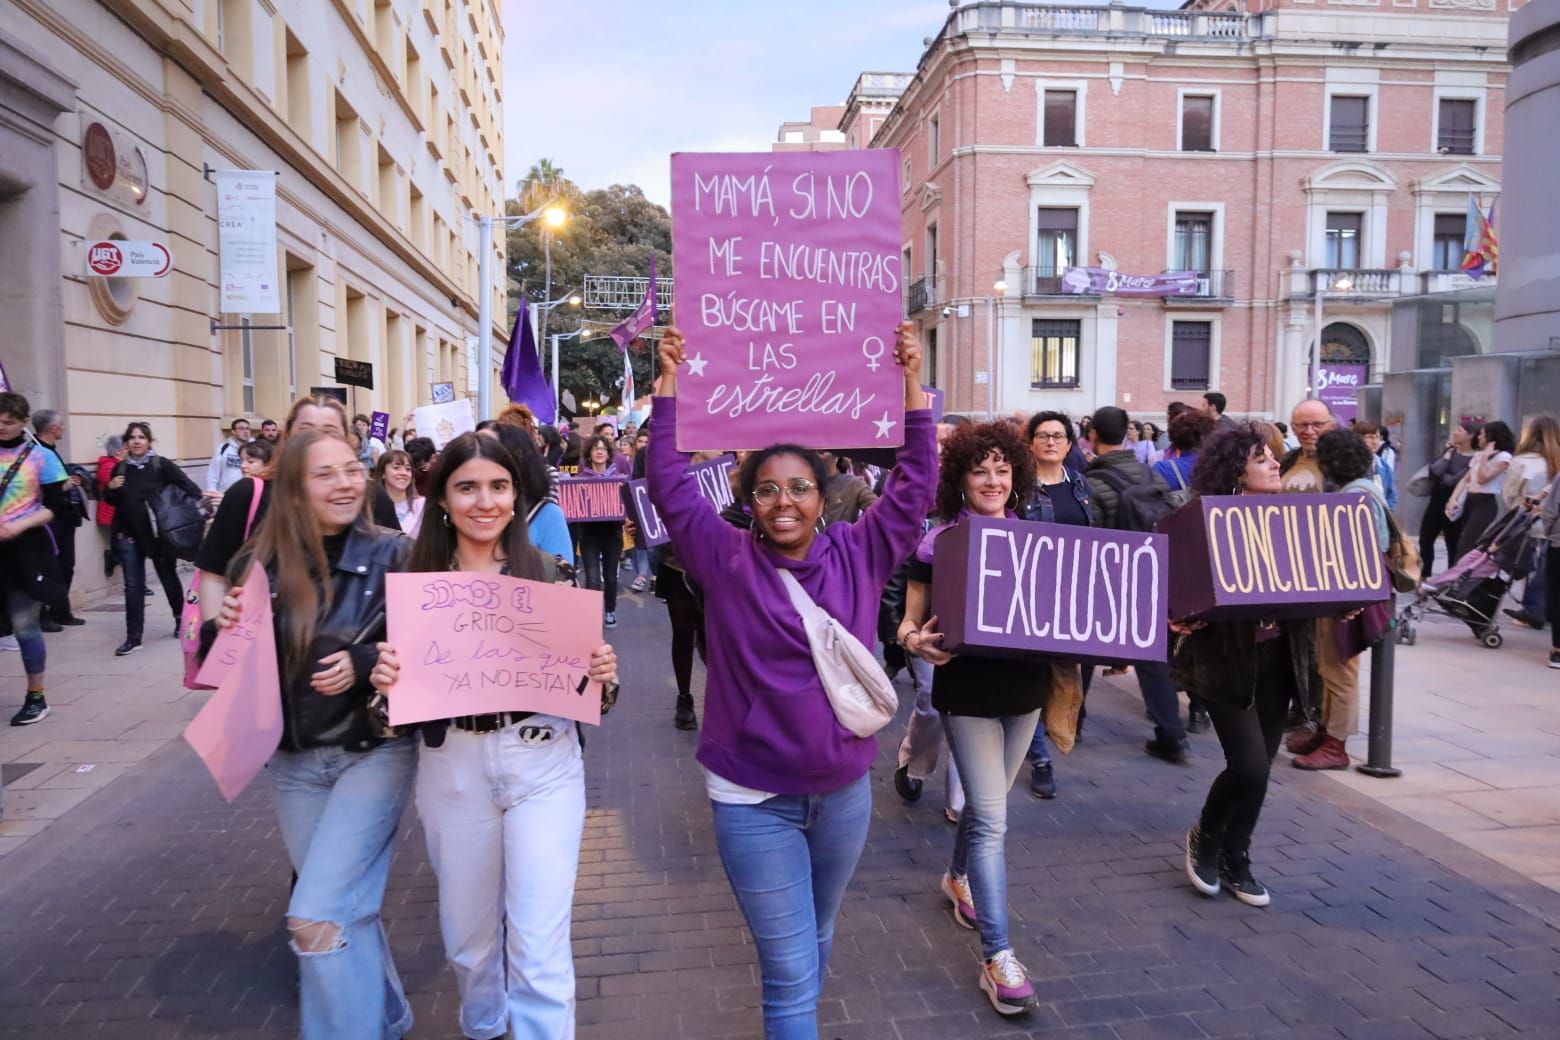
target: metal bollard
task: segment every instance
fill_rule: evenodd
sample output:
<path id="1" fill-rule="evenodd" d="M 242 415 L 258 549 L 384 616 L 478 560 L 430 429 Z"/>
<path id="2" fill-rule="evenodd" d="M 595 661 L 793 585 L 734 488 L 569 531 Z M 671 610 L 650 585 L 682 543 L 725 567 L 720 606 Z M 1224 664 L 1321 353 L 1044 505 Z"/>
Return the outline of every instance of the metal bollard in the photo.
<path id="1" fill-rule="evenodd" d="M 1371 649 L 1370 680 L 1370 713 L 1367 762 L 1355 767 L 1364 774 L 1380 778 L 1400 777 L 1402 771 L 1391 764 L 1394 685 L 1395 673 L 1395 650 L 1397 642 L 1397 622 L 1395 621 Z"/>

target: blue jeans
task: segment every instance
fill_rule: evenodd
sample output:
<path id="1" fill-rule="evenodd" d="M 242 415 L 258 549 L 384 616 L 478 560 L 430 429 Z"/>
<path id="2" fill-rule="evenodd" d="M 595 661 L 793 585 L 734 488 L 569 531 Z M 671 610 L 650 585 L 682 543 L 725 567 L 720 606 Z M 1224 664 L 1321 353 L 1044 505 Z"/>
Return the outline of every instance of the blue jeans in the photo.
<path id="1" fill-rule="evenodd" d="M 1040 716 L 1039 710 L 1022 715 L 991 718 L 943 714 L 943 721 L 953 759 L 957 764 L 967 802 L 958 824 L 950 867 L 952 875 L 968 877 L 985 958 L 1009 947 L 1005 860 L 1005 843 L 1007 796 L 1023 763 Z"/>
<path id="2" fill-rule="evenodd" d="M 41 604 L 25 591 L 17 589 L 7 589 L 5 593 L 5 607 L 22 656 L 25 672 L 30 676 L 43 674 L 46 664 L 46 647 L 39 624 Z"/>
<path id="3" fill-rule="evenodd" d="M 1045 727 L 1043 721 L 1038 721 L 1026 757 L 1027 761 L 1034 766 L 1042 766 L 1051 764 L 1052 758 Z"/>
<path id="4" fill-rule="evenodd" d="M 1526 579 L 1520 605 L 1523 613 L 1529 618 L 1542 622 L 1546 617 L 1547 605 L 1547 594 L 1546 555 L 1542 548 L 1538 555 L 1536 565 Z"/>
<path id="5" fill-rule="evenodd" d="M 165 554 L 149 556 L 135 537 L 120 533 L 115 538 L 115 550 L 120 562 L 124 579 L 126 630 L 127 640 L 141 642 L 144 633 L 146 566 L 149 559 L 153 565 L 171 609 L 174 623 L 180 618 L 183 608 L 184 592 L 179 584 L 176 558 Z"/>
<path id="6" fill-rule="evenodd" d="M 868 774 L 835 791 L 811 796 L 777 796 L 753 805 L 713 802 L 714 829 L 721 860 L 758 949 L 765 1037 L 771 1040 L 815 1040 L 818 1036 L 817 1005 L 833 939 L 835 920 L 845 890 L 864 846 L 871 817 L 871 792 Z"/>
<path id="7" fill-rule="evenodd" d="M 652 574 L 649 549 L 634 548 L 628 552 L 632 570 L 636 577 L 644 578 L 648 580 Z"/>
<path id="8" fill-rule="evenodd" d="M 1133 665 L 1147 711 L 1154 724 L 1156 739 L 1168 742 L 1180 742 L 1186 739 L 1185 726 L 1180 714 L 1178 694 L 1171 676 L 1170 665 L 1165 662 L 1140 662 Z"/>
<path id="9" fill-rule="evenodd" d="M 287 909 L 289 921 L 327 923 L 335 929 L 335 941 L 322 951 L 310 953 L 293 942 L 300 969 L 300 1036 L 305 1040 L 394 1040 L 411 1030 L 412 1015 L 394 965 L 380 914 L 396 830 L 411 791 L 417 761 L 414 740 L 404 737 L 363 753 L 331 748 L 276 752 L 268 763 L 278 820 L 298 880 Z"/>

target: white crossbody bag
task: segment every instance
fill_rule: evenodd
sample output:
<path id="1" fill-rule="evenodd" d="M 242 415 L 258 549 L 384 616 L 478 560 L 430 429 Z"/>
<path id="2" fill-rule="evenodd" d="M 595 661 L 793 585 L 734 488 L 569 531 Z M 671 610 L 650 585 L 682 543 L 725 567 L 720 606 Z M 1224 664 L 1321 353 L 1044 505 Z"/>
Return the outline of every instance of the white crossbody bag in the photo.
<path id="1" fill-rule="evenodd" d="M 890 680 L 871 652 L 836 619 L 818 606 L 789 571 L 777 568 L 793 605 L 801 617 L 816 669 L 837 719 L 843 727 L 858 737 L 870 737 L 894 718 L 898 705 L 897 695 Z"/>

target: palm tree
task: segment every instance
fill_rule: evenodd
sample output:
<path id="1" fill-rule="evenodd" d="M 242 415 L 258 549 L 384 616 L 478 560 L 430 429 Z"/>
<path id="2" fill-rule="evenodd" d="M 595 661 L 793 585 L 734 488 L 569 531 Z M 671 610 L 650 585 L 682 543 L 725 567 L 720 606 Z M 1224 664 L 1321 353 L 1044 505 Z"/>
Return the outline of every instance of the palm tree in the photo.
<path id="1" fill-rule="evenodd" d="M 566 181 L 562 170 L 551 159 L 543 158 L 534 163 L 520 183 L 519 188 L 522 210 L 528 212 L 545 203 L 550 199 L 561 193 L 562 186 Z"/>

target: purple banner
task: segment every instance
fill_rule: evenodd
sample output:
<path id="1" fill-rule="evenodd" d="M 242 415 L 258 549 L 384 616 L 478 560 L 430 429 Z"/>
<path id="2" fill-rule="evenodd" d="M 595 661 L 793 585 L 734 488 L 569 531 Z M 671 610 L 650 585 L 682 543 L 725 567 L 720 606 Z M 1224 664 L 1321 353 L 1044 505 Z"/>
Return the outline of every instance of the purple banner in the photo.
<path id="1" fill-rule="evenodd" d="M 628 516 L 636 525 L 639 545 L 645 549 L 669 542 L 669 536 L 659 515 L 650 499 L 646 479 L 629 481 L 624 491 Z M 725 455 L 690 467 L 690 474 L 697 483 L 699 492 L 718 514 L 734 501 L 730 477 L 737 464 L 736 456 Z"/>
<path id="2" fill-rule="evenodd" d="M 935 542 L 931 610 L 939 619 L 945 650 L 984 656 L 1006 656 L 1021 651 L 1109 661 L 1162 661 L 1167 659 L 1169 573 L 1166 536 L 1005 519 L 971 517 L 941 533 Z"/>
<path id="3" fill-rule="evenodd" d="M 375 411 L 371 413 L 370 426 L 370 437 L 378 440 L 383 444 L 388 444 L 388 438 L 390 415 L 386 412 Z"/>
<path id="4" fill-rule="evenodd" d="M 1174 576 L 1169 605 L 1171 618 L 1214 620 L 1328 616 L 1387 598 L 1389 593 L 1383 556 L 1378 547 L 1371 504 L 1362 494 L 1326 494 L 1219 496 L 1199 497 L 1159 522 L 1158 530 L 1169 536 L 1171 568 Z"/>
<path id="5" fill-rule="evenodd" d="M 1199 274 L 1187 271 L 1170 272 L 1154 275 L 1133 275 L 1102 268 L 1084 267 L 1069 267 L 1064 270 L 1061 280 L 1061 291 L 1068 294 L 1114 295 L 1133 297 L 1197 296 Z"/>
<path id="6" fill-rule="evenodd" d="M 578 477 L 559 480 L 559 502 L 569 522 L 613 521 L 625 519 L 623 496 L 625 480 L 617 477 Z"/>
<path id="7" fill-rule="evenodd" d="M 1340 424 L 1346 424 L 1357 417 L 1358 408 L 1357 391 L 1368 382 L 1368 365 L 1361 363 L 1324 363 L 1319 367 L 1319 379 L 1318 396 L 1330 409 Z"/>

